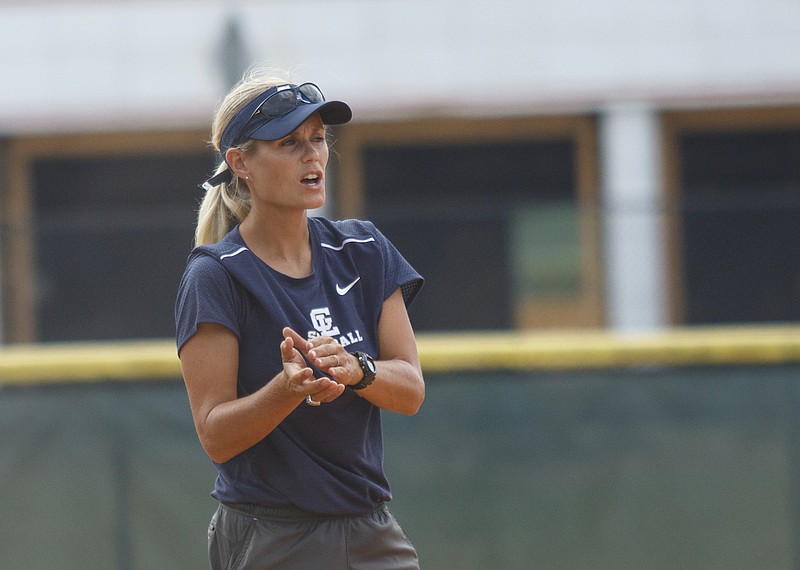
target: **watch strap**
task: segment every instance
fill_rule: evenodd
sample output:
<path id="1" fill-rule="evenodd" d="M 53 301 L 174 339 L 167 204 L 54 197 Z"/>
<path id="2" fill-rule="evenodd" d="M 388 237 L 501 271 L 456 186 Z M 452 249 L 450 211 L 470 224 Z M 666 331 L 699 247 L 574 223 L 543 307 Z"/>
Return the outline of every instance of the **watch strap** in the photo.
<path id="1" fill-rule="evenodd" d="M 362 378 L 358 383 L 348 386 L 354 390 L 361 390 L 369 386 L 374 382 L 376 374 L 375 363 L 371 356 L 363 352 L 358 351 L 351 353 L 356 357 L 363 374 Z"/>

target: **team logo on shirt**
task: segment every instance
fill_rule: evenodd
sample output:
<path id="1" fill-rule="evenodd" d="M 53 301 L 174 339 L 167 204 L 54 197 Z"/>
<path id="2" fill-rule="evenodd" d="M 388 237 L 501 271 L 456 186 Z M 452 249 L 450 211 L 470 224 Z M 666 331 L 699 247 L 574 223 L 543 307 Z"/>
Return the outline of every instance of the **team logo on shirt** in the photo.
<path id="1" fill-rule="evenodd" d="M 313 309 L 310 313 L 311 321 L 315 330 L 308 331 L 308 339 L 320 336 L 338 337 L 337 341 L 343 346 L 347 346 L 353 343 L 364 340 L 359 331 L 357 330 L 345 333 L 341 333 L 338 327 L 334 326 L 329 307 Z"/>
<path id="2" fill-rule="evenodd" d="M 330 309 L 328 307 L 313 309 L 310 313 L 311 321 L 316 331 L 309 331 L 309 338 L 317 336 L 329 336 L 333 337 L 340 334 L 339 328 L 333 325 L 333 321 L 330 314 Z"/>

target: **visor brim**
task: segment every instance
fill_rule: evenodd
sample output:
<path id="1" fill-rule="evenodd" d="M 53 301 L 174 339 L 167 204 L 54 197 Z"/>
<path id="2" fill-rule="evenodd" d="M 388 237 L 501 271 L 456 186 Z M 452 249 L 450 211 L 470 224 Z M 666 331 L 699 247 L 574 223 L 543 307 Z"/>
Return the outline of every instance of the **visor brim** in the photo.
<path id="1" fill-rule="evenodd" d="M 283 116 L 273 119 L 258 127 L 245 138 L 268 141 L 281 139 L 291 133 L 307 120 L 314 113 L 319 112 L 324 125 L 340 125 L 349 122 L 352 117 L 352 111 L 348 105 L 341 101 L 327 101 L 319 103 L 298 105 L 295 109 Z"/>

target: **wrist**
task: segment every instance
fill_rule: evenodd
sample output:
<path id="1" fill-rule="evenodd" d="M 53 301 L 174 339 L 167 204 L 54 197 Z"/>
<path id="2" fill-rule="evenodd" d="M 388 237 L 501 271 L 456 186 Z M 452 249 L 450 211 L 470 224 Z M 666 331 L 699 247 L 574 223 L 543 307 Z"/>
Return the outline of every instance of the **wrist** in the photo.
<path id="1" fill-rule="evenodd" d="M 362 377 L 359 382 L 348 387 L 354 390 L 360 390 L 364 389 L 373 383 L 376 377 L 377 369 L 374 359 L 369 355 L 363 352 L 356 351 L 352 353 L 356 358 L 362 373 Z"/>

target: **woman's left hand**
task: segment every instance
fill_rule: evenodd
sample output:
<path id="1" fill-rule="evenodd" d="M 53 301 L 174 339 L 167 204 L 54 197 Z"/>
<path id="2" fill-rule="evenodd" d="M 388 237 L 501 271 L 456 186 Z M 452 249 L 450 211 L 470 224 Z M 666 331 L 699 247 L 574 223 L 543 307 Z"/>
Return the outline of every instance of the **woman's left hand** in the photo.
<path id="1" fill-rule="evenodd" d="M 362 373 L 355 357 L 348 353 L 340 343 L 334 338 L 327 336 L 316 337 L 310 340 L 305 339 L 288 327 L 284 329 L 284 336 L 291 337 L 297 350 L 302 352 L 315 367 L 328 374 L 331 379 L 343 385 L 354 384 L 358 382 Z"/>

